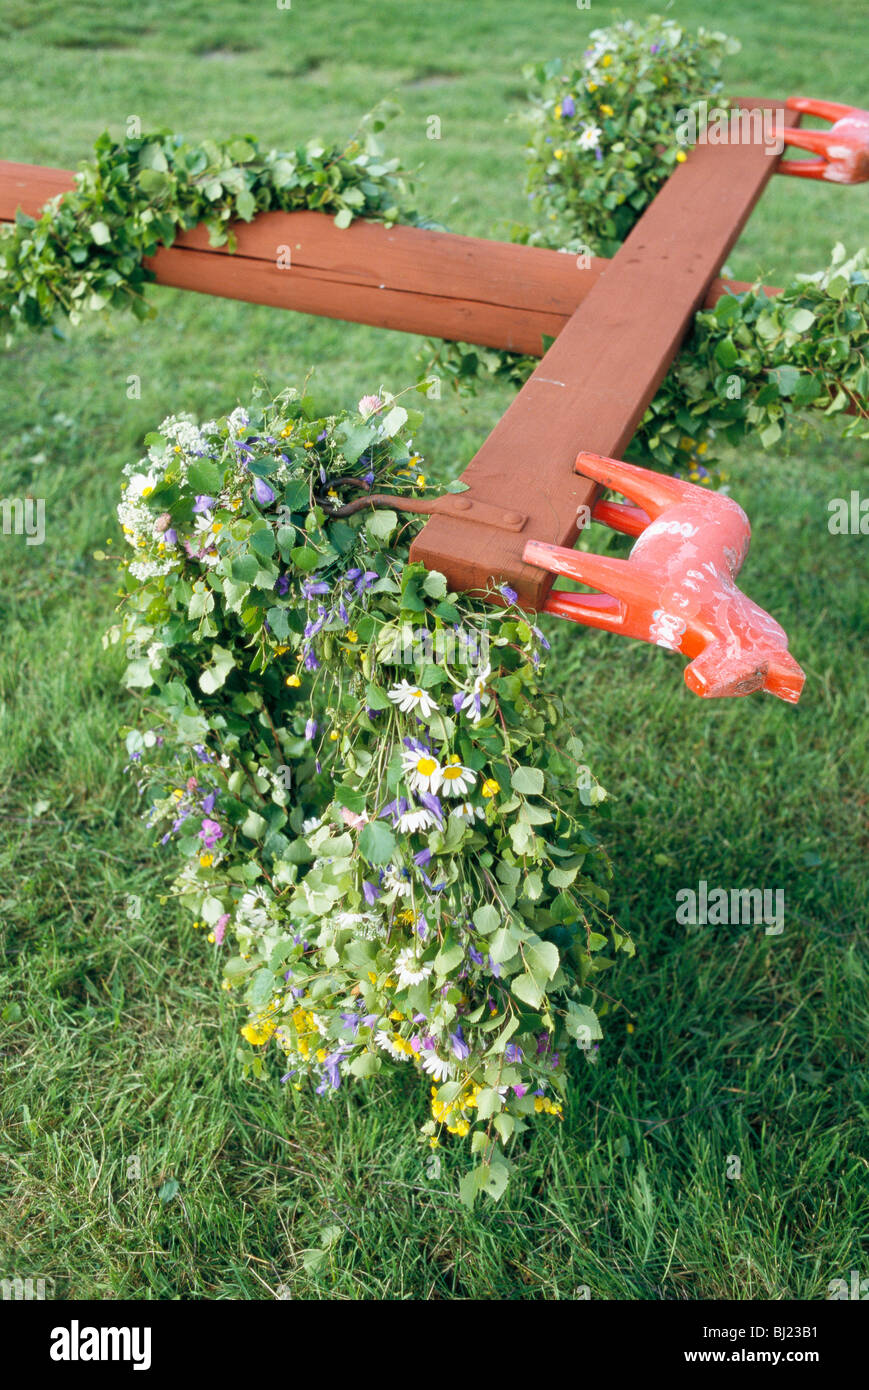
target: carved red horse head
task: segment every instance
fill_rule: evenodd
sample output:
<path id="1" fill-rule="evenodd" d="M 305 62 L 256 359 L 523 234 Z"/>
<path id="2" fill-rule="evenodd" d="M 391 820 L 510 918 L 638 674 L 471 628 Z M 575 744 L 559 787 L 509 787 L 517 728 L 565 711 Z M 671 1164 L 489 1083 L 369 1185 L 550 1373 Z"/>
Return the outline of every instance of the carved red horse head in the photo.
<path id="1" fill-rule="evenodd" d="M 796 97 L 786 100 L 786 108 L 834 122 L 829 130 L 805 130 L 789 127 L 783 134 L 784 145 L 807 150 L 821 157 L 813 160 L 790 160 L 779 163 L 778 172 L 806 178 L 812 178 L 844 184 L 853 184 L 869 181 L 869 111 L 833 102 Z"/>
<path id="2" fill-rule="evenodd" d="M 737 588 L 735 581 L 748 549 L 751 528 L 744 512 L 732 499 L 687 482 L 594 454 L 580 453 L 575 469 L 641 503 L 641 507 L 609 502 L 598 503 L 592 517 L 619 531 L 639 537 L 626 561 L 530 540 L 523 552 L 524 561 L 599 589 L 595 594 L 552 592 L 543 611 L 673 649 L 693 658 L 684 675 L 687 686 L 703 697 L 742 696 L 762 688 L 786 701 L 797 703 L 806 677 L 788 650 L 787 636 L 778 623 Z"/>

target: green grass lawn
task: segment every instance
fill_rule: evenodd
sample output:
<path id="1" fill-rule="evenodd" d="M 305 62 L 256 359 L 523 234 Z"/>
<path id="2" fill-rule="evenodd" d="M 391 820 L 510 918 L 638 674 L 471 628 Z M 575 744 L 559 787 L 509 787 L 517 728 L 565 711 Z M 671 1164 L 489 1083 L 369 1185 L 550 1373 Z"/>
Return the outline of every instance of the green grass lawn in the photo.
<path id="1" fill-rule="evenodd" d="M 415 338 L 157 289 L 155 322 L 116 321 L 57 338 L 22 340 L 3 359 L 0 495 L 46 498 L 46 544 L 0 536 L 0 863 L 2 1100 L 0 1274 L 51 1278 L 56 1298 L 158 1298 L 547 1298 L 659 1299 L 825 1297 L 829 1281 L 866 1268 L 866 956 L 859 935 L 866 918 L 867 537 L 828 535 L 827 500 L 866 486 L 866 448 L 825 435 L 785 454 L 752 447 L 730 463 L 731 489 L 752 517 L 754 543 L 744 587 L 783 623 L 809 679 L 797 710 L 767 697 L 703 703 L 683 687 L 681 657 L 564 624 L 554 634 L 553 678 L 567 695 L 594 769 L 611 792 L 604 829 L 614 863 L 613 909 L 638 942 L 638 958 L 613 970 L 606 986 L 617 1000 L 596 1065 L 581 1063 L 563 1125 L 541 1127 L 524 1149 L 505 1201 L 465 1211 L 455 1193 L 465 1155 L 446 1150 L 438 1173 L 414 1137 L 426 1096 L 405 1078 L 324 1101 L 239 1075 L 236 1008 L 219 989 L 220 964 L 181 913 L 160 899 L 171 865 L 141 826 L 116 731 L 128 710 L 117 657 L 102 651 L 99 634 L 113 621 L 114 566 L 92 558 L 116 532 L 117 473 L 163 416 L 186 408 L 213 417 L 244 398 L 258 369 L 278 388 L 316 366 L 320 391 L 345 404 L 384 382 L 396 390 L 414 379 Z M 460 232 L 497 236 L 524 213 L 521 64 L 578 50 L 611 7 L 579 11 L 571 0 L 491 0 L 483 5 L 294 0 L 291 10 L 233 0 L 107 8 L 98 0 L 7 0 L 1 17 L 0 158 L 73 167 L 105 126 L 120 136 L 130 115 L 200 137 L 246 131 L 282 146 L 316 133 L 340 139 L 382 95 L 397 95 L 405 110 L 386 138 L 418 176 L 418 205 Z M 821 12 L 807 0 L 769 6 L 721 0 L 713 20 L 744 43 L 727 68 L 729 91 L 752 95 L 816 94 L 868 106 L 857 0 Z M 825 263 L 832 242 L 865 240 L 866 191 L 774 179 L 728 264 L 734 275 L 776 283 Z M 458 473 L 510 400 L 503 388 L 429 404 L 422 446 L 441 475 Z M 698 884 L 784 890 L 785 930 L 776 937 L 759 926 L 678 926 L 675 893 Z M 688 25 L 710 21 L 708 5 L 676 4 L 670 12 Z M 316 1257 L 325 1227 L 341 1228 L 327 1255 Z M 428 115 L 441 116 L 442 140 L 426 140 Z M 141 378 L 141 400 L 126 398 L 128 376 Z"/>

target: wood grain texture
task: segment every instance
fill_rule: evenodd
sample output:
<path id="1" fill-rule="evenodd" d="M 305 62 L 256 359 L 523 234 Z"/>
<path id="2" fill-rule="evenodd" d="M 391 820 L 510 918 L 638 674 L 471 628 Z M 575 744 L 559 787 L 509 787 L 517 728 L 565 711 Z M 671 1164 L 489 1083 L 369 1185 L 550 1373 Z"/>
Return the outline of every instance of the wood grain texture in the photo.
<path id="1" fill-rule="evenodd" d="M 522 562 L 522 549 L 529 538 L 569 547 L 576 541 L 579 508 L 594 506 L 599 486 L 574 472 L 579 449 L 618 458 L 631 438 L 711 284 L 779 161 L 760 144 L 697 145 L 665 184 L 462 475 L 472 497 L 528 512 L 529 519 L 520 535 L 495 532 L 454 519 L 432 518 L 413 542 L 411 557 L 445 573 L 452 588 L 475 591 L 506 579 L 528 608 L 539 608 L 552 586 L 553 575 Z M 790 125 L 793 112 L 782 115 Z"/>
<path id="2" fill-rule="evenodd" d="M 236 256 L 172 248 L 160 250 L 150 263 L 160 284 L 337 319 L 539 356 L 543 354 L 544 336 L 555 338 L 569 319 L 566 315 L 442 293 L 423 293 L 346 281 L 325 270 L 297 265 L 280 270 L 273 261 L 253 260 Z"/>
<path id="3" fill-rule="evenodd" d="M 146 262 L 159 284 L 322 316 L 533 355 L 542 357 L 544 337 L 556 338 L 609 265 L 604 258 L 591 258 L 590 267 L 578 266 L 576 257 L 553 251 L 409 227 L 392 227 L 358 221 L 342 231 L 326 213 L 262 213 L 250 224 L 236 223 L 237 252 L 210 246 L 204 226 L 181 234 L 171 248 L 162 248 Z M 0 163 L 0 221 L 13 221 L 16 208 L 36 216 L 48 199 L 75 186 L 71 172 L 20 164 Z M 712 305 L 725 291 L 724 282 L 716 281 L 706 299 Z M 289 250 L 290 267 L 278 268 L 279 248 Z M 748 287 L 738 282 L 728 282 L 735 292 Z"/>

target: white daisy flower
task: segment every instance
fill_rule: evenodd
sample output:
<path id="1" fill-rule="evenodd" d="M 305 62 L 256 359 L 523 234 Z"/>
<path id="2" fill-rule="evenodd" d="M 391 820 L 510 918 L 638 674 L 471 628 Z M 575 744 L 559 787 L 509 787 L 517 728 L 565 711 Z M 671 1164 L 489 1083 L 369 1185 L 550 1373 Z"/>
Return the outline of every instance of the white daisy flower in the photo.
<path id="1" fill-rule="evenodd" d="M 578 141 L 578 147 L 583 150 L 591 150 L 597 147 L 600 143 L 602 135 L 601 129 L 595 125 L 588 125 L 584 127 Z"/>
<path id="2" fill-rule="evenodd" d="M 431 974 L 433 967 L 431 963 L 423 963 L 417 956 L 413 947 L 407 947 L 400 952 L 396 958 L 393 968 L 398 977 L 397 982 L 399 989 L 405 989 L 420 983 Z"/>
<path id="3" fill-rule="evenodd" d="M 381 1029 L 376 1032 L 374 1040 L 377 1046 L 388 1053 L 395 1060 L 400 1061 L 404 1061 L 408 1060 L 407 1055 L 401 1051 L 395 1046 L 391 1035 L 385 1029 Z"/>
<path id="4" fill-rule="evenodd" d="M 476 807 L 470 802 L 464 801 L 451 808 L 450 814 L 458 818 L 471 822 L 476 818 L 485 819 L 485 810 L 481 807 Z"/>
<path id="5" fill-rule="evenodd" d="M 438 782 L 438 788 L 442 788 L 445 795 L 466 797 L 475 784 L 477 775 L 473 770 L 464 766 L 457 757 L 453 757 L 441 767 Z"/>
<path id="6" fill-rule="evenodd" d="M 407 749 L 403 752 L 402 759 L 403 767 L 410 789 L 415 792 L 428 792 L 434 790 L 434 784 L 441 769 L 436 758 L 430 752 Z"/>
<path id="7" fill-rule="evenodd" d="M 403 680 L 387 692 L 389 699 L 395 703 L 402 712 L 410 713 L 415 712 L 425 719 L 429 718 L 433 712 L 437 711 L 438 706 L 428 693 L 418 686 L 411 685 L 408 681 Z"/>
<path id="8" fill-rule="evenodd" d="M 125 501 L 130 502 L 149 494 L 159 480 L 157 473 L 152 470 L 147 473 L 134 473 L 130 478 L 124 491 Z"/>
<path id="9" fill-rule="evenodd" d="M 453 1070 L 451 1063 L 441 1058 L 436 1052 L 432 1051 L 423 1056 L 422 1064 L 424 1071 L 433 1077 L 436 1082 L 441 1083 L 449 1079 Z"/>
<path id="10" fill-rule="evenodd" d="M 428 811 L 424 809 L 407 812 L 400 816 L 398 822 L 398 828 L 401 833 L 408 834 L 433 828 L 436 823 L 434 816 Z"/>

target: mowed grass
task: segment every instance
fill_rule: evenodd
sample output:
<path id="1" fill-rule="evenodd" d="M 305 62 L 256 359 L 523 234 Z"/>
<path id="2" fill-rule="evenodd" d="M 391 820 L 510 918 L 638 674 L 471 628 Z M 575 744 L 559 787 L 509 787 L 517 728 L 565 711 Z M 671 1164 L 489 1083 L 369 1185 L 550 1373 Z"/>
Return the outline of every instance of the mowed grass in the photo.
<path id="1" fill-rule="evenodd" d="M 56 339 L 22 340 L 3 360 L 0 495 L 46 498 L 46 544 L 0 537 L 0 881 L 3 1097 L 1 1276 L 46 1277 L 58 1298 L 611 1298 L 824 1298 L 830 1281 L 866 1267 L 866 915 L 867 538 L 828 535 L 827 501 L 866 486 L 866 448 L 823 435 L 786 454 L 750 447 L 730 464 L 732 490 L 753 518 L 754 547 L 744 572 L 745 588 L 784 623 L 809 682 L 797 710 L 767 698 L 700 702 L 682 686 L 680 657 L 566 625 L 553 629 L 552 678 L 566 694 L 592 764 L 612 796 L 599 820 L 614 861 L 613 911 L 635 936 L 639 955 L 608 975 L 613 1006 L 596 1064 L 576 1056 L 576 1081 L 562 1126 L 542 1125 L 520 1152 L 505 1201 L 466 1212 L 455 1193 L 465 1154 L 445 1150 L 439 1172 L 414 1139 L 426 1098 L 411 1078 L 341 1093 L 330 1103 L 239 1075 L 236 1008 L 219 989 L 220 963 L 173 903 L 160 901 L 172 865 L 142 828 L 115 731 L 131 713 L 117 657 L 99 644 L 113 614 L 114 567 L 92 556 L 118 545 L 113 511 L 120 465 L 139 454 L 141 436 L 171 410 L 221 413 L 244 397 L 258 369 L 278 388 L 316 366 L 320 391 L 343 403 L 385 382 L 396 390 L 414 379 L 414 338 L 159 289 L 153 323 L 114 322 Z M 320 133 L 339 140 L 382 95 L 397 95 L 405 110 L 386 138 L 418 176 L 418 204 L 461 232 L 497 236 L 524 214 L 521 64 L 578 50 L 611 10 L 552 0 L 465 5 L 347 4 L 143 3 L 129 10 L 11 0 L 3 9 L 1 157 L 73 167 L 105 126 L 120 134 L 129 115 L 202 137 L 247 130 L 279 145 Z M 838 5 L 832 26 L 805 0 L 768 9 L 735 0 L 716 7 L 714 22 L 744 42 L 727 70 L 730 91 L 771 96 L 805 91 L 867 105 L 856 0 Z M 777 281 L 821 265 L 836 238 L 854 247 L 865 234 L 866 192 L 774 180 L 729 262 L 734 275 Z M 784 932 L 768 936 L 761 925 L 679 926 L 675 894 L 699 883 L 784 891 Z M 439 475 L 458 473 L 511 398 L 494 388 L 472 402 L 430 402 L 422 445 Z M 708 6 L 679 5 L 685 24 L 709 23 Z M 442 141 L 425 139 L 428 115 L 441 116 Z M 126 397 L 131 375 L 141 379 L 141 400 Z"/>

